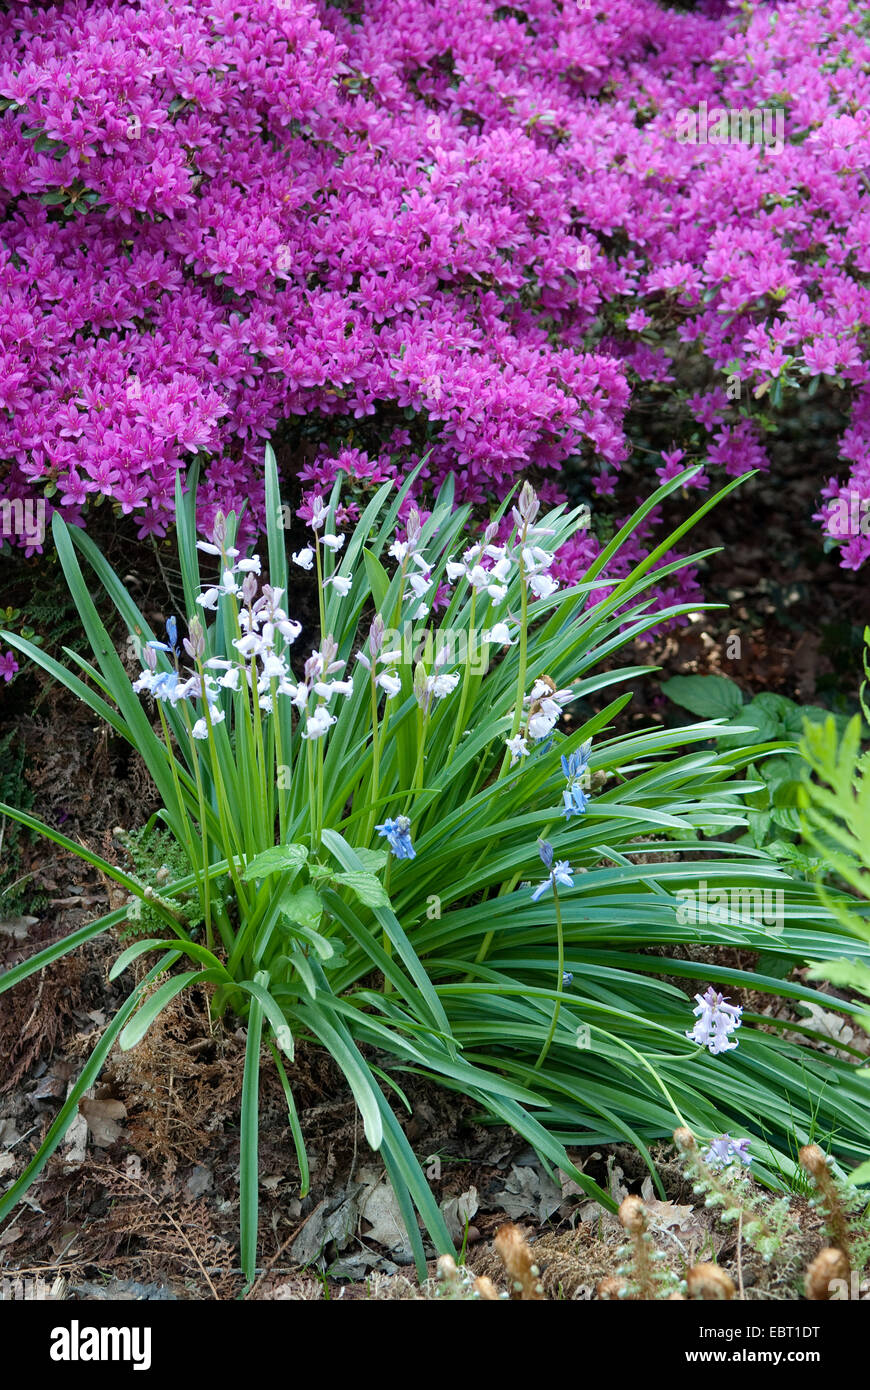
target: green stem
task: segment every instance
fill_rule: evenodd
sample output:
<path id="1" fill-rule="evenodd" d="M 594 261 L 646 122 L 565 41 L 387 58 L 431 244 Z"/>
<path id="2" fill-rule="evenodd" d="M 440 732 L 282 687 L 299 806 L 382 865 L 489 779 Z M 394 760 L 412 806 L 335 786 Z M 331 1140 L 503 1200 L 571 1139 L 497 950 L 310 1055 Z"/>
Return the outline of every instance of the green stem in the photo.
<path id="1" fill-rule="evenodd" d="M 389 896 L 389 890 L 392 861 L 392 854 L 388 854 L 387 863 L 385 869 L 384 884 L 385 893 Z M 392 943 L 386 931 L 383 932 L 383 948 L 387 957 L 392 957 Z M 392 985 L 390 980 L 385 977 L 384 982 L 384 994 L 389 994 L 392 990 Z"/>
<path id="2" fill-rule="evenodd" d="M 376 805 L 379 791 L 380 759 L 378 703 L 378 692 L 376 682 L 375 657 L 372 657 L 370 677 L 372 734 L 372 768 L 369 798 L 371 811 L 361 843 L 367 846 L 373 834 L 377 815 Z"/>
<path id="3" fill-rule="evenodd" d="M 243 736 L 249 762 L 255 762 L 256 757 L 255 750 L 253 715 L 249 700 L 249 694 L 256 700 L 256 693 L 249 691 L 247 679 L 240 679 L 238 696 L 234 701 L 235 729 L 237 744 L 237 756 L 240 752 L 239 741 Z M 243 832 L 248 852 L 255 853 L 258 847 L 252 818 L 253 810 L 250 796 L 243 796 L 242 801 L 241 812 L 243 820 Z M 243 636 L 239 617 L 239 607 L 234 594 L 227 596 L 237 640 Z M 244 716 L 240 716 L 240 706 L 244 704 Z"/>
<path id="4" fill-rule="evenodd" d="M 236 894 L 241 914 L 246 919 L 250 911 L 250 905 L 240 882 L 235 861 L 239 843 L 231 830 L 228 815 L 228 805 L 225 786 L 223 781 L 209 705 L 206 699 L 203 703 L 203 713 L 206 721 L 208 741 L 212 764 L 212 774 L 215 782 L 217 806 L 229 871 Z"/>
<path id="5" fill-rule="evenodd" d="M 182 715 L 187 731 L 190 744 L 198 797 L 202 843 L 203 875 L 203 889 L 201 895 L 205 924 L 208 950 L 213 950 L 214 943 L 211 916 L 211 894 L 209 868 L 209 845 L 207 827 L 205 798 L 199 757 L 196 742 L 193 738 L 189 712 L 184 702 L 182 702 Z M 197 668 L 205 690 L 204 672 L 200 661 Z"/>
<path id="6" fill-rule="evenodd" d="M 324 772 L 325 740 L 320 738 L 317 742 L 316 757 L 316 793 L 317 797 L 316 810 L 318 833 L 318 843 L 323 828 L 324 788 Z"/>
<path id="7" fill-rule="evenodd" d="M 553 890 L 557 928 L 558 958 L 556 986 L 558 997 L 554 1005 L 553 1015 L 548 1035 L 541 1052 L 535 1064 L 535 1071 L 540 1069 L 548 1054 L 555 1032 L 562 1002 L 564 963 L 564 945 L 563 926 L 557 885 L 553 880 Z"/>
<path id="8" fill-rule="evenodd" d="M 426 737 L 429 721 L 429 708 L 424 712 L 418 710 L 418 750 L 416 764 L 405 805 L 405 815 L 409 814 L 416 792 L 421 784 Z"/>
<path id="9" fill-rule="evenodd" d="M 278 708 L 277 682 L 274 677 L 270 683 L 273 709 L 272 726 L 274 731 L 276 771 L 276 792 L 278 804 L 279 830 L 281 843 L 286 843 L 287 827 L 287 798 L 286 794 L 289 789 L 282 785 L 284 778 L 284 769 L 288 766 L 284 763 L 283 750 L 283 740 L 280 715 Z"/>
<path id="10" fill-rule="evenodd" d="M 312 849 L 318 853 L 320 846 L 320 832 L 317 823 L 317 803 L 314 770 L 314 752 L 313 745 L 314 739 L 307 739 L 306 757 L 308 785 L 312 822 Z"/>
<path id="11" fill-rule="evenodd" d="M 271 798 L 266 779 L 265 750 L 263 732 L 263 724 L 257 687 L 257 672 L 255 660 L 252 656 L 250 667 L 251 695 L 254 739 L 254 767 L 261 790 L 261 796 L 257 798 L 261 815 L 260 840 L 266 848 L 274 843 L 274 817 L 270 813 Z"/>
<path id="12" fill-rule="evenodd" d="M 315 532 L 314 543 L 318 592 L 319 619 L 320 627 L 320 644 L 321 648 L 326 635 L 325 610 L 322 561 L 321 556 L 319 535 Z"/>
<path id="13" fill-rule="evenodd" d="M 449 748 L 445 761 L 444 766 L 449 766 L 458 743 L 464 723 L 470 678 L 471 656 L 471 646 L 474 639 L 477 591 L 472 587 L 468 633 L 466 639 L 466 656 L 459 710 Z"/>
<path id="14" fill-rule="evenodd" d="M 527 674 L 528 634 L 528 595 L 522 553 L 522 540 L 520 544 L 519 561 L 521 609 L 521 622 L 519 638 L 519 664 L 517 680 L 517 690 L 514 714 L 510 736 L 512 740 L 519 733 L 523 718 L 523 711 Z M 510 767 L 510 752 L 506 749 L 501 768 L 499 772 L 500 779 Z"/>
<path id="15" fill-rule="evenodd" d="M 157 707 L 168 755 L 171 773 L 178 803 L 179 815 L 183 831 L 191 869 L 196 879 L 198 896 L 202 897 L 202 891 L 199 882 L 197 866 L 198 856 L 194 845 L 188 816 L 182 794 L 176 761 L 172 748 L 171 737 L 161 701 L 157 700 Z M 205 836 L 205 829 L 203 824 L 203 833 Z"/>
<path id="16" fill-rule="evenodd" d="M 488 954 L 494 937 L 494 931 L 488 931 L 475 958 L 475 963 L 482 963 Z M 522 875 L 518 873 L 500 888 L 496 896 L 500 897 L 514 890 Z M 540 836 L 540 840 L 546 840 L 553 824 L 549 821 Z M 484 858 L 488 857 L 489 853 L 496 842 L 491 840 L 484 851 Z"/>

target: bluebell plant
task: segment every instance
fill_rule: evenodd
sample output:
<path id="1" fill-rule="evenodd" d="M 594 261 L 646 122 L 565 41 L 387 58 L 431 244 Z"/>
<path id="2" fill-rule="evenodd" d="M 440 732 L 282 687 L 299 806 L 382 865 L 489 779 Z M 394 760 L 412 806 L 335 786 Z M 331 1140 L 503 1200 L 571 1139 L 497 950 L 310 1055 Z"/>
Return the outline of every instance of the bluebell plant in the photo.
<path id="1" fill-rule="evenodd" d="M 630 697 L 617 687 L 640 673 L 608 660 L 619 645 L 688 610 L 681 603 L 654 610 L 648 593 L 683 563 L 671 551 L 694 517 L 620 577 L 611 565 L 640 522 L 693 474 L 691 468 L 662 484 L 571 585 L 560 579 L 558 554 L 579 528 L 581 509 L 543 508 L 530 483 L 500 504 L 479 528 L 446 483 L 427 509 L 406 483 L 380 487 L 351 528 L 337 482 L 288 539 L 273 452 L 266 452 L 264 549 L 242 550 L 238 516 L 217 516 L 205 537 L 197 531 L 195 476 L 176 487 L 177 536 L 185 606 L 155 632 L 87 534 L 53 516 L 53 539 L 92 652 L 65 668 L 23 637 L 2 631 L 0 640 L 62 682 L 142 758 L 162 803 L 152 822 L 177 845 L 186 870 L 155 887 L 21 809 L 0 804 L 1 812 L 85 860 L 122 888 L 129 900 L 0 976 L 1 993 L 103 932 L 119 936 L 112 978 L 129 981 L 127 996 L 104 1030 L 45 1135 L 0 1198 L 0 1220 L 15 1208 L 56 1148 L 114 1047 L 135 1048 L 174 997 L 194 985 L 206 991 L 214 1025 L 245 1028 L 239 1203 L 241 1266 L 251 1280 L 257 1261 L 260 1067 L 273 1065 L 282 1086 L 302 1195 L 310 1185 L 303 1116 L 297 1111 L 299 1039 L 335 1058 L 393 1186 L 421 1275 L 430 1251 L 452 1253 L 449 1226 L 402 1124 L 405 1070 L 431 1078 L 469 1098 L 481 1115 L 507 1125 L 605 1207 L 614 1202 L 569 1156 L 568 1146 L 632 1137 L 646 1156 L 649 1140 L 688 1124 L 712 1140 L 750 1116 L 759 1178 L 777 1180 L 759 1145 L 786 1167 L 791 1129 L 827 1123 L 844 1156 L 867 1157 L 870 1108 L 851 1057 L 835 1057 L 749 1025 L 729 999 L 757 986 L 753 972 L 722 964 L 688 1031 L 692 1001 L 673 981 L 694 978 L 694 962 L 647 953 L 670 942 L 772 949 L 796 963 L 844 953 L 836 919 L 764 854 L 727 838 L 745 823 L 757 748 L 717 750 L 720 721 L 620 733 L 615 722 Z M 774 938 L 749 913 L 680 926 L 679 896 L 702 880 L 784 889 L 787 925 Z M 143 657 L 132 682 L 97 609 L 95 591 L 113 605 Z M 299 582 L 315 587 L 319 631 L 304 650 L 296 600 Z M 123 931 L 134 904 L 145 904 L 160 929 L 129 944 Z M 830 997 L 793 982 L 782 990 L 830 1006 Z"/>

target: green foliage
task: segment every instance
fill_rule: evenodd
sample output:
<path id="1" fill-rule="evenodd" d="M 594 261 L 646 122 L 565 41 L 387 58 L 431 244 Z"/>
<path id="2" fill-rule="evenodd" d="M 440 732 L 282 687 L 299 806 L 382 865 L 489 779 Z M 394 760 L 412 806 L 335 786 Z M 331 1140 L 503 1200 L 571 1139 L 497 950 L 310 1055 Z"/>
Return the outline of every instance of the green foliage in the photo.
<path id="1" fill-rule="evenodd" d="M 720 675 L 676 677 L 662 683 L 662 690 L 673 702 L 702 717 L 723 719 L 723 734 L 718 745 L 722 749 L 740 749 L 748 744 L 771 746 L 765 757 L 748 766 L 749 773 L 762 785 L 748 797 L 748 831 L 744 843 L 765 849 L 794 877 L 813 881 L 824 869 L 824 857 L 810 855 L 798 842 L 801 826 L 799 811 L 800 786 L 806 765 L 797 745 L 806 719 L 818 723 L 832 718 L 839 729 L 845 728 L 846 719 L 817 706 L 803 706 L 773 692 L 763 692 L 746 702 L 737 682 Z"/>
<path id="2" fill-rule="evenodd" d="M 438 1252 L 452 1250 L 446 1223 L 390 1102 L 403 1097 L 403 1072 L 422 1074 L 473 1100 L 486 1120 L 509 1124 L 548 1161 L 609 1207 L 614 1202 L 568 1158 L 567 1147 L 628 1139 L 650 1162 L 648 1143 L 682 1123 L 711 1136 L 750 1116 L 761 1179 L 777 1183 L 776 1163 L 789 1172 L 789 1136 L 823 1122 L 850 1158 L 869 1155 L 870 1101 L 851 1058 L 818 1053 L 745 1015 L 738 1050 L 716 1058 L 687 1039 L 692 1002 L 668 977 L 695 979 L 699 969 L 686 946 L 765 948 L 794 963 L 843 955 L 845 941 L 836 916 L 765 854 L 727 838 L 746 825 L 748 799 L 760 788 L 744 771 L 778 744 L 718 748 L 719 723 L 614 733 L 613 722 L 630 697 L 617 688 L 642 673 L 608 660 L 624 643 L 687 608 L 654 609 L 648 593 L 696 557 L 665 559 L 713 498 L 589 608 L 585 606 L 633 529 L 688 475 L 679 475 L 649 497 L 573 589 L 535 596 L 517 544 L 501 600 L 458 579 L 446 609 L 423 614 L 395 540 L 404 491 L 383 485 L 340 551 L 317 547 L 321 638 L 350 680 L 324 738 L 316 735 L 311 718 L 332 708 L 327 677 L 304 715 L 271 688 L 274 714 L 253 698 L 247 678 L 220 690 L 193 729 L 188 701 L 158 703 L 159 732 L 132 686 L 91 598 L 97 580 L 133 638 L 156 636 L 90 538 L 54 517 L 54 538 L 93 656 L 77 658 L 77 675 L 13 633 L 0 636 L 75 693 L 140 754 L 162 796 L 159 839 L 133 843 L 130 874 L 10 805 L 0 810 L 98 867 L 140 902 L 155 935 L 133 941 L 114 964 L 113 978 L 151 952 L 157 961 L 113 1020 L 34 1158 L 0 1201 L 0 1219 L 12 1209 L 54 1150 L 114 1041 L 133 1047 L 173 996 L 193 984 L 210 987 L 212 1016 L 242 1020 L 249 1031 L 242 1091 L 240 1228 L 243 1269 L 252 1278 L 256 1256 L 259 1069 L 270 1055 L 280 1076 L 305 1191 L 308 1167 L 294 1095 L 296 1039 L 328 1049 L 353 1092 L 368 1143 L 382 1155 L 421 1271 L 426 1257 L 417 1215 Z M 178 536 L 191 662 L 201 682 L 207 660 L 236 661 L 241 629 L 239 597 L 231 588 L 216 599 L 215 621 L 202 624 L 194 493 L 178 488 Z M 683 895 L 709 880 L 718 889 L 784 892 L 783 925 L 771 930 L 741 907 L 685 926 L 679 914 Z M 432 591 L 443 580 L 469 518 L 447 484 L 417 536 Z M 545 739 L 530 730 L 543 682 L 576 698 L 616 687 L 613 698 L 595 715 Z M 703 968 L 718 988 L 831 1003 L 806 984 L 714 963 Z M 287 592 L 288 574 L 277 473 L 271 451 L 267 457 L 268 570 L 271 584 Z M 121 908 L 0 976 L 1 992 L 129 915 Z M 395 633 L 386 686 L 354 659 L 380 623 Z M 538 840 L 573 867 L 572 885 L 533 899 L 531 884 L 543 878 Z M 590 798 L 566 819 L 564 758 L 588 754 Z M 556 508 L 536 521 L 551 552 L 571 537 L 579 515 Z M 377 824 L 405 816 L 415 856 L 378 834 Z M 511 643 L 480 638 L 507 614 L 514 629 Z M 175 659 L 165 650 L 155 657 L 157 678 L 171 679 Z M 325 535 L 337 530 L 338 484 L 328 504 Z M 223 570 L 237 521 L 229 517 L 223 555 L 207 564 Z M 436 673 L 450 678 L 443 699 L 426 697 Z M 512 760 L 505 743 L 527 737 L 526 753 Z M 516 514 L 513 535 L 527 543 L 529 521 Z"/>
<path id="3" fill-rule="evenodd" d="M 114 830 L 114 837 L 127 854 L 131 867 L 131 872 L 144 893 L 160 896 L 163 888 L 185 876 L 189 869 L 186 853 L 169 832 L 157 828 L 150 822 L 145 826 L 126 833 L 120 826 Z M 164 925 L 164 917 L 149 897 L 130 894 L 127 905 L 127 917 L 118 930 L 122 939 L 154 936 Z M 191 891 L 177 896 L 172 905 L 174 910 L 182 911 L 186 929 L 193 934 L 204 920 L 200 902 L 195 893 Z"/>
<path id="4" fill-rule="evenodd" d="M 704 676 L 695 675 L 675 677 L 662 683 L 661 689 L 671 700 L 694 713 L 704 717 L 729 719 L 743 708 L 742 693 L 736 683 L 725 677 L 717 675 Z"/>
<path id="5" fill-rule="evenodd" d="M 749 1170 L 737 1160 L 720 1169 L 710 1163 L 688 1130 L 678 1130 L 674 1136 L 687 1175 L 692 1181 L 694 1193 L 703 1197 L 705 1206 L 717 1210 L 720 1220 L 726 1223 L 739 1222 L 743 1238 L 768 1262 L 787 1249 L 789 1235 L 794 1223 L 791 1211 L 791 1198 L 785 1195 L 772 1200 L 767 1193 L 753 1185 Z"/>
<path id="6" fill-rule="evenodd" d="M 855 941 L 870 942 L 870 844 L 870 750 L 861 751 L 862 718 L 856 714 L 844 729 L 831 717 L 822 723 L 806 722 L 801 748 L 811 772 L 801 791 L 806 840 L 823 852 L 831 871 L 864 901 L 858 902 L 834 898 L 820 883 L 819 896 Z M 825 979 L 840 989 L 848 989 L 870 1000 L 870 966 L 853 951 L 839 959 L 816 963 L 809 972 L 810 978 Z M 864 1164 L 853 1176 L 853 1181 L 870 1182 L 870 1163 Z M 867 685 L 865 678 L 860 698 L 865 717 L 870 720 L 866 699 Z M 870 1032 L 870 1013 L 858 1016 L 858 1022 Z M 864 656 L 865 677 L 870 677 L 870 666 L 866 650 Z M 870 644 L 870 628 L 866 628 L 864 640 Z M 864 1071 L 870 1086 L 870 1069 Z"/>

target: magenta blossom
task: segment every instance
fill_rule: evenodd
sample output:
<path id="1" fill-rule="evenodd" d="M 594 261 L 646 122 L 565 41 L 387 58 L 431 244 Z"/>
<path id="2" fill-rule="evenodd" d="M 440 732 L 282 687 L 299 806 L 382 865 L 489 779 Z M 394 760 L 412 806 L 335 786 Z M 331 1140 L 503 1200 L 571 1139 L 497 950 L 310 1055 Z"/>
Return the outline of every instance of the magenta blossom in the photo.
<path id="1" fill-rule="evenodd" d="M 5 682 L 10 682 L 19 668 L 13 652 L 8 651 L 0 655 L 0 676 Z"/>

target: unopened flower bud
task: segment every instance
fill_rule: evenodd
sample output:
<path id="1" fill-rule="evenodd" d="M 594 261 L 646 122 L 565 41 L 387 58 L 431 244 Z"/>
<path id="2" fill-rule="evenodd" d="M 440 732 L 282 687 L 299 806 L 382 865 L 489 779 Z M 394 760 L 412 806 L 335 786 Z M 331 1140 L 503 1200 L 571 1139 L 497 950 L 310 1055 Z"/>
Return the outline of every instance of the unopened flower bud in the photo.
<path id="1" fill-rule="evenodd" d="M 381 651 L 383 643 L 385 630 L 385 625 L 383 619 L 380 614 L 377 614 L 374 619 L 371 625 L 368 639 L 369 649 L 372 659 L 375 659 Z"/>
<path id="2" fill-rule="evenodd" d="M 185 650 L 192 660 L 197 661 L 203 656 L 205 648 L 205 636 L 202 624 L 198 618 L 194 616 L 188 624 L 188 637 L 184 639 L 183 643 Z"/>
<path id="3" fill-rule="evenodd" d="M 418 663 L 414 671 L 413 693 L 419 707 L 425 714 L 428 710 L 432 697 L 432 690 L 422 663 Z"/>
<path id="4" fill-rule="evenodd" d="M 522 487 L 516 508 L 522 523 L 526 526 L 533 524 L 540 510 L 540 502 L 534 489 L 527 480 Z"/>

